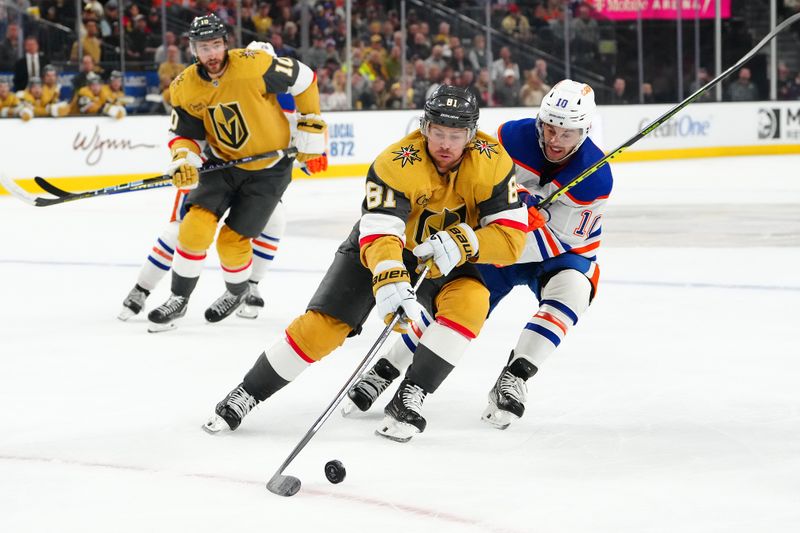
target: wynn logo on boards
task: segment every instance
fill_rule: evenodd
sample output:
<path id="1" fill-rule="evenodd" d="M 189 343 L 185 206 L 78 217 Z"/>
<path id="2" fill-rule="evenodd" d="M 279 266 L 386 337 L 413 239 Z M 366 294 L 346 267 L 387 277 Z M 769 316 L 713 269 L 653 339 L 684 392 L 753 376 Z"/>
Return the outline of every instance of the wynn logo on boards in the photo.
<path id="1" fill-rule="evenodd" d="M 94 166 L 100 162 L 106 150 L 122 150 L 153 149 L 158 148 L 157 144 L 137 143 L 130 139 L 122 138 L 123 139 L 103 138 L 100 133 L 99 126 L 95 125 L 94 130 L 91 135 L 87 135 L 79 131 L 75 135 L 72 145 L 73 150 L 86 152 L 85 163 L 90 166 Z"/>

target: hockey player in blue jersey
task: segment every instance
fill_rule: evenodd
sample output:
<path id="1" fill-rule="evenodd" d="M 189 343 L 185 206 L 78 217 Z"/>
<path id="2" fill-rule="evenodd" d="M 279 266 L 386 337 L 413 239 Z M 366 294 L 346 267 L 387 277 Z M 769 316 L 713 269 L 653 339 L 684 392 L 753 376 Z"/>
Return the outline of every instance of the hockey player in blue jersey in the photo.
<path id="1" fill-rule="evenodd" d="M 555 85 L 543 100 L 537 117 L 506 122 L 498 129 L 498 138 L 516 164 L 519 197 L 529 206 L 532 231 L 528 231 L 525 250 L 516 264 L 505 267 L 478 265 L 490 294 L 490 313 L 514 286 L 528 286 L 537 298 L 538 307 L 525 325 L 509 358 L 489 394 L 489 401 L 481 419 L 503 430 L 524 413 L 527 390 L 526 383 L 560 344 L 567 332 L 587 309 L 595 294 L 599 276 L 596 255 L 600 242 L 603 210 L 612 188 L 612 174 L 608 165 L 601 167 L 540 212 L 535 207 L 538 202 L 552 193 L 603 157 L 603 153 L 588 136 L 596 108 L 593 91 L 588 85 L 564 79 Z M 427 326 L 428 318 L 424 314 L 418 327 L 403 335 L 358 383 L 348 393 L 350 401 L 344 408 L 345 414 L 355 408 L 366 411 L 408 364 L 421 334 Z M 539 227 L 534 222 L 540 215 L 545 217 L 546 225 Z"/>

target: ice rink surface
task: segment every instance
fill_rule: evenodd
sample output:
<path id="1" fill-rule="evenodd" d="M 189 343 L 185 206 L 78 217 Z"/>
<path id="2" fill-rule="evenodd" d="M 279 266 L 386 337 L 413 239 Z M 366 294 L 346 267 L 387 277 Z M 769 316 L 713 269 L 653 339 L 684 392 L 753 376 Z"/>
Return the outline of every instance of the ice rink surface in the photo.
<path id="1" fill-rule="evenodd" d="M 3 293 L 0 320 L 0 530 L 4 532 L 246 532 L 250 531 L 399 532 L 797 532 L 800 521 L 800 350 L 797 340 L 800 278 L 800 156 L 775 156 L 614 165 L 615 189 L 605 218 L 600 291 L 594 304 L 530 385 L 527 415 L 504 432 L 479 421 L 488 392 L 535 305 L 532 295 L 518 288 L 495 312 L 456 370 L 424 407 L 429 428 L 407 445 L 373 436 L 388 394 L 371 412 L 347 420 L 335 414 L 286 471 L 304 481 L 302 490 L 291 499 L 272 495 L 263 486 L 346 380 L 383 327 L 373 316 L 364 332 L 250 414 L 237 433 L 211 437 L 200 428 L 218 400 L 237 384 L 261 351 L 303 308 L 359 211 L 363 180 L 302 180 L 292 184 L 286 197 L 290 223 L 272 272 L 261 285 L 268 307 L 255 322 L 233 317 L 215 326 L 204 323 L 203 310 L 223 289 L 213 252 L 181 327 L 165 334 L 147 334 L 144 316 L 123 324 L 115 317 L 172 205 L 171 190 L 147 191 L 36 209 L 7 196 L 0 197 L 0 284 Z M 327 483 L 322 466 L 334 457 L 347 465 L 348 478 L 338 486 Z M 166 299 L 169 284 L 164 282 L 148 300 L 148 310 Z"/>

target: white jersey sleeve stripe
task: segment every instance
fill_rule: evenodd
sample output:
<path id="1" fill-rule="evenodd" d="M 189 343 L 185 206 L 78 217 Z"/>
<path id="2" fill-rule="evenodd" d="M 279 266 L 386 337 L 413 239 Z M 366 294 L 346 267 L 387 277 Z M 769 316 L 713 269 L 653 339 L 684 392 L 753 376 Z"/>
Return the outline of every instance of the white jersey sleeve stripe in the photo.
<path id="1" fill-rule="evenodd" d="M 367 213 L 362 215 L 359 224 L 359 242 L 369 241 L 379 236 L 386 235 L 392 235 L 398 237 L 405 247 L 405 222 L 401 219 L 391 215 L 379 213 Z"/>
<path id="2" fill-rule="evenodd" d="M 306 90 L 312 83 L 315 79 L 316 75 L 308 66 L 301 62 L 297 62 L 298 68 L 298 74 L 294 84 L 290 86 L 288 92 L 293 96 L 297 96 Z"/>

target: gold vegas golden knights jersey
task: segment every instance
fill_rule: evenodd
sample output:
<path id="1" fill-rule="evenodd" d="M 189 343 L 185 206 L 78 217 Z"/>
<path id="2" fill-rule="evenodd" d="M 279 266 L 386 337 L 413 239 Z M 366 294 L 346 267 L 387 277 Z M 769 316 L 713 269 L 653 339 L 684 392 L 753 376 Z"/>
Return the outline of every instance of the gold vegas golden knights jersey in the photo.
<path id="1" fill-rule="evenodd" d="M 10 92 L 5 98 L 0 99 L 0 117 L 16 116 L 16 109 L 20 102 L 16 94 Z"/>
<path id="2" fill-rule="evenodd" d="M 297 83 L 302 91 L 292 91 L 298 111 L 303 114 L 319 114 L 319 96 L 315 78 L 306 66 L 301 77 L 301 64 L 290 57 L 274 57 L 261 50 L 234 49 L 229 51 L 226 69 L 221 77 L 212 80 L 197 63 L 188 67 L 170 84 L 169 97 L 173 107 L 171 130 L 174 136 L 170 143 L 171 151 L 184 147 L 199 153 L 200 146 L 195 141 L 206 141 L 213 155 L 222 160 L 231 160 L 289 147 L 290 127 L 275 95 L 289 91 Z M 244 170 L 261 170 L 275 163 L 275 158 L 240 165 Z"/>
<path id="3" fill-rule="evenodd" d="M 56 101 L 57 101 L 57 94 L 55 99 L 52 97 L 54 96 L 52 90 L 45 91 L 45 87 L 42 87 L 42 95 L 38 100 L 26 89 L 23 94 L 22 101 L 32 106 L 34 112 L 34 116 L 41 117 L 50 116 L 50 112 L 48 106 Z"/>
<path id="4" fill-rule="evenodd" d="M 89 86 L 85 86 L 79 89 L 76 97 L 73 101 L 73 105 L 72 114 L 98 114 L 102 112 L 105 104 L 114 101 L 113 92 L 108 85 L 102 85 L 98 94 L 96 95 L 92 92 Z"/>
<path id="5" fill-rule="evenodd" d="M 382 260 L 402 260 L 402 248 L 412 249 L 432 235 L 454 224 L 465 223 L 476 230 L 479 244 L 475 262 L 507 265 L 515 262 L 523 250 L 527 225 L 527 212 L 518 198 L 513 161 L 496 139 L 479 131 L 467 148 L 460 164 L 446 175 L 440 175 L 427 151 L 425 137 L 417 130 L 386 149 L 375 160 L 368 173 L 366 184 L 366 195 L 359 224 L 359 241 L 362 263 L 371 270 Z"/>

